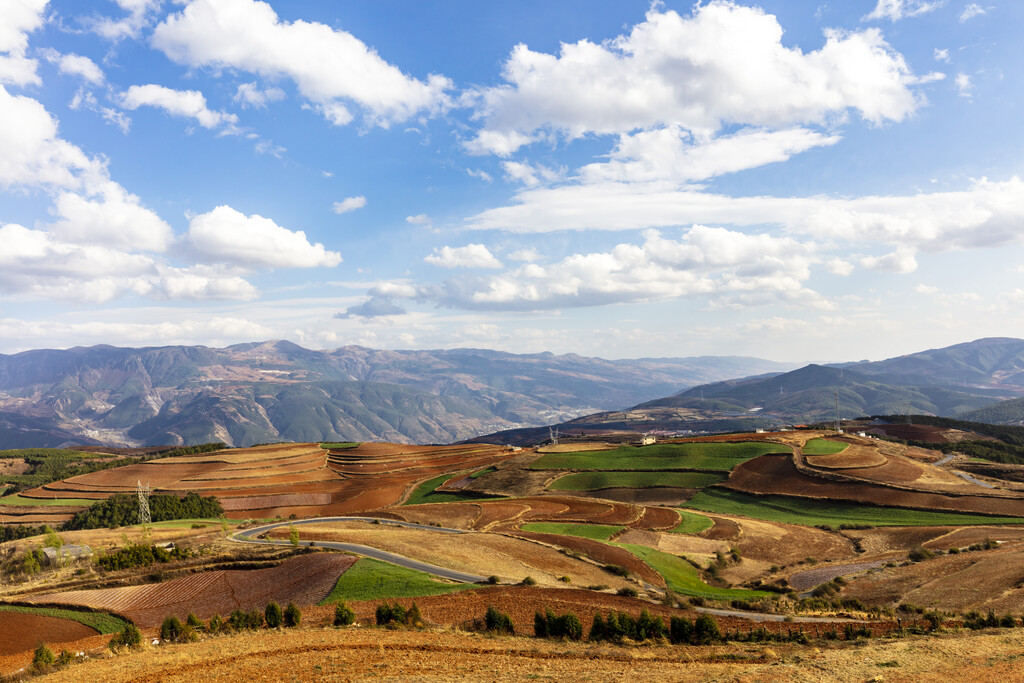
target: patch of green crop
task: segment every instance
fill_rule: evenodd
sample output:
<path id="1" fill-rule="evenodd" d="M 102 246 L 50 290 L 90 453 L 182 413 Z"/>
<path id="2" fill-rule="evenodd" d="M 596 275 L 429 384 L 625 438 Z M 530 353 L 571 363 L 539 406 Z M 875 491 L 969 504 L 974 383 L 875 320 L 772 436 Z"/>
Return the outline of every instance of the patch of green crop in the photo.
<path id="1" fill-rule="evenodd" d="M 463 502 L 478 500 L 494 499 L 497 497 L 488 497 L 475 492 L 463 492 L 459 491 L 447 492 L 437 492 L 437 488 L 450 479 L 456 478 L 461 474 L 466 474 L 467 471 L 444 474 L 421 483 L 413 491 L 403 505 L 410 505 L 430 503 Z"/>
<path id="2" fill-rule="evenodd" d="M 355 448 L 361 444 L 361 442 L 324 442 L 319 444 L 321 448 L 329 450 L 341 450 Z"/>
<path id="3" fill-rule="evenodd" d="M 107 613 L 83 611 L 44 607 L 33 607 L 14 605 L 0 605 L 0 612 L 10 612 L 30 614 L 72 620 L 94 629 L 103 634 L 121 633 L 127 624 L 125 620 Z"/>
<path id="4" fill-rule="evenodd" d="M 693 442 L 678 444 L 657 444 L 639 447 L 626 445 L 613 450 L 547 454 L 539 458 L 531 464 L 530 469 L 605 470 L 709 470 L 726 472 L 745 461 L 769 453 L 792 453 L 791 448 L 781 444 L 766 442 Z"/>
<path id="5" fill-rule="evenodd" d="M 875 526 L 946 526 L 1009 524 L 1024 524 L 1024 518 L 1012 517 L 997 517 L 978 514 L 920 510 L 836 501 L 818 500 L 779 495 L 757 496 L 721 489 L 707 489 L 697 493 L 687 503 L 687 507 L 708 512 L 743 516 L 770 521 L 810 526 L 824 525 L 837 526 L 841 524 L 869 524 Z"/>
<path id="6" fill-rule="evenodd" d="M 476 588 L 475 584 L 456 584 L 437 581 L 428 574 L 370 558 L 361 558 L 340 576 L 333 590 L 319 605 L 331 604 L 343 601 L 358 601 L 405 597 L 418 597 L 442 594 Z"/>
<path id="7" fill-rule="evenodd" d="M 0 505 L 35 506 L 90 506 L 98 501 L 94 499 L 60 498 L 53 499 L 49 498 L 30 498 L 24 497 L 18 494 L 14 494 L 0 498 Z"/>
<path id="8" fill-rule="evenodd" d="M 697 569 L 687 561 L 674 555 L 643 546 L 631 544 L 617 544 L 633 553 L 663 577 L 669 589 L 679 594 L 714 599 L 757 599 L 774 595 L 767 592 L 742 589 L 730 589 L 711 586 L 703 582 Z"/>
<path id="9" fill-rule="evenodd" d="M 725 474 L 698 472 L 626 471 L 602 471 L 600 472 L 583 472 L 566 475 L 557 479 L 548 486 L 549 490 L 562 491 L 589 491 L 614 487 L 631 488 L 673 487 L 700 489 L 726 480 Z"/>
<path id="10" fill-rule="evenodd" d="M 841 453 L 847 449 L 849 444 L 822 438 L 815 438 L 810 440 L 803 446 L 802 451 L 804 455 L 828 455 Z"/>
<path id="11" fill-rule="evenodd" d="M 602 525 L 596 524 L 540 522 L 522 524 L 521 529 L 525 531 L 579 537 L 602 541 L 606 541 L 613 535 L 625 529 L 623 526 Z"/>
<path id="12" fill-rule="evenodd" d="M 681 523 L 676 527 L 670 530 L 670 533 L 692 534 L 696 534 L 710 528 L 714 525 L 714 521 L 706 516 L 682 510 L 677 510 L 681 516 Z"/>

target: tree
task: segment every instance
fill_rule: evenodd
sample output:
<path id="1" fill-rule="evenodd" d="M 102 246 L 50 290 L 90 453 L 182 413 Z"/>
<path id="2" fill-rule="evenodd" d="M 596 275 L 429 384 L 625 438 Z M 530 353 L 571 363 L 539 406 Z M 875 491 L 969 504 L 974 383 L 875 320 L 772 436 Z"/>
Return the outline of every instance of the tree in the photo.
<path id="1" fill-rule="evenodd" d="M 33 655 L 32 664 L 32 670 L 36 672 L 44 672 L 50 669 L 53 665 L 55 661 L 54 653 L 47 647 L 45 643 L 40 642 Z"/>
<path id="2" fill-rule="evenodd" d="M 134 624 L 128 623 L 122 631 L 114 636 L 109 643 L 110 650 L 114 650 L 120 647 L 135 649 L 141 646 L 141 634 L 138 628 Z"/>
<path id="3" fill-rule="evenodd" d="M 353 624 L 355 621 L 355 613 L 344 601 L 336 604 L 333 626 L 345 626 Z"/>
<path id="4" fill-rule="evenodd" d="M 283 613 L 283 626 L 290 627 L 298 626 L 301 621 L 301 610 L 293 603 L 289 603 Z"/>
<path id="5" fill-rule="evenodd" d="M 283 618 L 282 610 L 278 604 L 272 601 L 266 605 L 264 615 L 265 621 L 268 628 L 277 628 L 281 625 Z"/>
<path id="6" fill-rule="evenodd" d="M 168 642 L 176 642 L 181 638 L 185 627 L 177 617 L 172 615 L 165 618 L 161 626 L 160 633 L 161 640 Z"/>
<path id="7" fill-rule="evenodd" d="M 293 524 L 289 524 L 289 541 L 293 547 L 298 548 L 300 544 L 300 540 L 299 533 L 297 529 Z"/>

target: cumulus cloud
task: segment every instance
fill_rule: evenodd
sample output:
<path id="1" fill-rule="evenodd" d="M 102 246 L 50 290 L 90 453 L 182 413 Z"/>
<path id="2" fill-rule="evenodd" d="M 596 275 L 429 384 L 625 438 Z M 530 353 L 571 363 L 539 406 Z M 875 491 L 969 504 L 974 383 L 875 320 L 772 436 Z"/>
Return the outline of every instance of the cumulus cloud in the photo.
<path id="1" fill-rule="evenodd" d="M 664 237 L 660 231 L 646 231 L 643 244 L 621 243 L 606 252 L 573 254 L 552 265 L 529 263 L 491 277 L 463 276 L 438 284 L 383 283 L 371 289 L 371 295 L 414 299 L 456 308 L 504 310 L 537 310 L 670 300 L 698 295 L 722 306 L 750 306 L 783 301 L 823 307 L 828 305 L 820 296 L 804 287 L 803 282 L 810 277 L 809 265 L 817 259 L 812 246 L 791 239 L 744 233 L 697 225 L 685 232 L 678 240 Z"/>
<path id="2" fill-rule="evenodd" d="M 115 18 L 99 16 L 90 17 L 83 20 L 88 29 L 105 38 L 112 41 L 119 41 L 126 38 L 138 38 L 143 28 L 149 25 L 152 13 L 160 7 L 162 0 L 113 0 L 127 15 L 120 18 Z"/>
<path id="3" fill-rule="evenodd" d="M 973 90 L 973 84 L 970 76 L 963 73 L 958 73 L 954 81 L 958 90 L 958 94 L 962 97 L 970 98 Z"/>
<path id="4" fill-rule="evenodd" d="M 78 76 L 95 85 L 103 84 L 105 78 L 103 71 L 92 60 L 87 57 L 75 54 L 62 54 L 50 47 L 39 51 L 47 61 L 57 66 L 59 73 Z"/>
<path id="5" fill-rule="evenodd" d="M 942 5 L 942 1 L 908 0 L 878 0 L 876 7 L 872 12 L 864 17 L 865 20 L 873 20 L 888 19 L 893 22 L 923 14 L 934 10 Z"/>
<path id="6" fill-rule="evenodd" d="M 868 269 L 883 272 L 902 274 L 914 272 L 918 266 L 915 256 L 912 250 L 906 249 L 900 249 L 892 253 L 877 257 L 865 257 L 860 260 L 861 265 Z"/>
<path id="7" fill-rule="evenodd" d="M 343 214 L 365 207 L 367 203 L 365 196 L 360 195 L 358 196 L 349 197 L 339 202 L 335 202 L 333 205 L 332 210 L 335 214 Z"/>
<path id="8" fill-rule="evenodd" d="M 413 225 L 422 225 L 426 226 L 431 224 L 431 220 L 428 215 L 425 214 L 409 215 L 405 219 L 406 222 Z"/>
<path id="9" fill-rule="evenodd" d="M 334 318 L 344 319 L 360 317 L 368 319 L 372 318 L 383 317 L 405 314 L 406 310 L 393 302 L 389 296 L 377 295 L 370 297 L 368 300 L 361 304 L 348 307 L 345 312 L 336 314 Z"/>
<path id="10" fill-rule="evenodd" d="M 853 273 L 854 269 L 853 264 L 843 259 L 835 258 L 828 261 L 825 266 L 828 272 L 834 275 L 841 276 L 847 276 Z"/>
<path id="11" fill-rule="evenodd" d="M 987 14 L 986 10 L 977 4 L 975 3 L 969 3 L 964 8 L 959 18 L 959 22 L 963 23 L 975 17 Z"/>
<path id="12" fill-rule="evenodd" d="M 573 140 L 589 133 L 621 134 L 676 125 L 704 139 L 730 123 L 772 128 L 831 121 L 853 109 L 869 122 L 900 121 L 914 112 L 923 100 L 910 89 L 918 81 L 902 57 L 890 47 L 876 28 L 853 32 L 826 29 L 824 47 L 808 53 L 782 45 L 782 29 L 775 17 L 760 10 L 718 0 L 696 7 L 690 17 L 652 7 L 643 22 L 633 27 L 630 33 L 600 45 L 586 41 L 562 45 L 558 55 L 536 52 L 521 43 L 515 47 L 503 66 L 504 85 L 476 90 L 467 96 L 483 123 L 482 131 L 466 145 L 471 152 L 508 155 L 527 143 L 556 135 Z"/>
<path id="13" fill-rule="evenodd" d="M 244 107 L 261 108 L 265 107 L 268 102 L 278 101 L 284 99 L 285 95 L 283 90 L 276 87 L 272 87 L 261 90 L 255 82 L 239 84 L 233 101 L 240 104 Z"/>
<path id="14" fill-rule="evenodd" d="M 474 243 L 461 247 L 444 246 L 435 250 L 423 260 L 427 263 L 444 268 L 499 268 L 503 266 L 483 244 Z"/>
<path id="15" fill-rule="evenodd" d="M 131 124 L 131 118 L 121 111 L 108 107 L 102 106 L 91 91 L 80 88 L 75 94 L 69 104 L 69 108 L 73 110 L 86 109 L 100 114 L 105 121 L 118 127 L 125 135 L 129 131 Z"/>
<path id="16" fill-rule="evenodd" d="M 278 225 L 271 220 L 258 215 L 247 216 L 229 206 L 219 206 L 211 211 L 191 218 L 185 240 L 202 262 L 232 264 L 244 267 L 285 267 L 292 268 L 315 267 L 334 267 L 342 261 L 340 253 L 326 250 L 322 243 L 311 244 L 303 231 L 292 231 Z"/>
<path id="17" fill-rule="evenodd" d="M 557 180 L 564 175 L 564 169 L 557 170 L 549 168 L 539 164 L 535 165 L 524 162 L 510 161 L 503 161 L 501 165 L 506 179 L 524 184 L 529 187 L 534 187 L 544 183 L 549 183 Z"/>
<path id="18" fill-rule="evenodd" d="M 948 49 L 944 49 L 934 48 L 934 58 L 936 61 L 940 61 L 948 63 L 950 60 L 949 51 Z"/>
<path id="19" fill-rule="evenodd" d="M 301 94 L 311 102 L 327 120 L 336 125 L 347 125 L 353 118 L 350 106 L 360 107 L 368 123 L 385 127 L 423 113 L 434 113 L 448 106 L 447 91 L 453 87 L 451 81 L 444 76 L 433 74 L 422 80 L 407 75 L 348 32 L 315 22 L 281 20 L 269 4 L 252 0 L 193 0 L 180 12 L 170 16 L 154 29 L 152 43 L 174 61 L 192 67 L 228 69 L 257 74 L 266 78 L 289 78 L 295 82 Z"/>
<path id="20" fill-rule="evenodd" d="M 237 115 L 208 109 L 205 98 L 200 91 L 181 91 L 154 84 L 131 86 L 121 97 L 122 104 L 128 109 L 135 110 L 145 105 L 162 109 L 172 115 L 195 119 L 203 128 L 211 129 L 223 125 L 234 125 L 237 121 Z"/>
<path id="21" fill-rule="evenodd" d="M 106 182 L 94 200 L 69 192 L 61 193 L 56 199 L 54 212 L 59 219 L 49 227 L 51 232 L 65 241 L 77 243 L 100 243 L 123 249 L 161 252 L 167 249 L 173 238 L 171 227 L 149 209 L 142 206 L 138 197 L 129 193 L 116 183 Z"/>
<path id="22" fill-rule="evenodd" d="M 41 83 L 36 70 L 38 65 L 36 60 L 27 58 L 28 34 L 42 26 L 44 19 L 43 14 L 48 0 L 7 0 L 0 9 L 0 84 L 8 84 L 21 86 Z"/>

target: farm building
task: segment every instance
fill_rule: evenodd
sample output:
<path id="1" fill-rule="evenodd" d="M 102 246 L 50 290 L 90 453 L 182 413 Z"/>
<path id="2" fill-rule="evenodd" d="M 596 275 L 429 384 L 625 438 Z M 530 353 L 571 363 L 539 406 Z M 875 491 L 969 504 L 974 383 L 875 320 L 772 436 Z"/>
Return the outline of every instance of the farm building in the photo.
<path id="1" fill-rule="evenodd" d="M 66 563 L 72 560 L 91 557 L 93 554 L 90 547 L 85 545 L 64 545 L 59 548 L 48 547 L 43 549 L 43 553 L 47 564 L 51 566 Z"/>

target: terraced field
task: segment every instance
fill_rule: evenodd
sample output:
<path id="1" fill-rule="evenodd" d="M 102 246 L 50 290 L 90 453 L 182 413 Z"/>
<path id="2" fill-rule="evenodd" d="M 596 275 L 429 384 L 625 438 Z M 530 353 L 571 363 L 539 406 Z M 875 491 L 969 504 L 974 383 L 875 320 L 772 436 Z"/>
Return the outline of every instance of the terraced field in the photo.
<path id="1" fill-rule="evenodd" d="M 791 449 L 783 444 L 766 442 L 704 442 L 657 444 L 639 447 L 623 446 L 616 449 L 595 452 L 553 453 L 542 456 L 531 465 L 531 469 L 580 470 L 703 470 L 727 472 L 743 462 L 768 453 L 790 453 Z"/>

